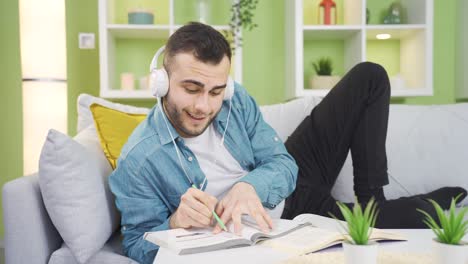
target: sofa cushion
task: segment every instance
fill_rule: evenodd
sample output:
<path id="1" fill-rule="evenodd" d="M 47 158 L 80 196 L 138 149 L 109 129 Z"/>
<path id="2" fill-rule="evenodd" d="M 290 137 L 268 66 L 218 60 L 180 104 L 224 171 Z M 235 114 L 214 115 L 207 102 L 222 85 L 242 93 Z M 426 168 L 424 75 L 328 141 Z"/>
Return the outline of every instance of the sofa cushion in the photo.
<path id="1" fill-rule="evenodd" d="M 150 111 L 148 108 L 138 107 L 122 104 L 112 102 L 98 97 L 92 96 L 88 94 L 80 94 L 77 100 L 77 109 L 78 113 L 77 132 L 79 133 L 84 129 L 90 126 L 94 125 L 93 117 L 90 110 L 90 106 L 95 103 L 104 106 L 108 108 L 117 110 L 123 112 L 133 114 L 146 114 Z"/>
<path id="2" fill-rule="evenodd" d="M 260 107 L 264 120 L 277 132 L 281 139 L 285 142 L 289 136 L 304 119 L 321 100 L 321 98 L 317 97 L 304 97 L 281 104 L 269 105 Z"/>
<path id="3" fill-rule="evenodd" d="M 146 118 L 147 114 L 132 114 L 113 109 L 94 103 L 90 107 L 93 116 L 94 122 L 101 145 L 106 157 L 114 170 L 117 164 L 117 160 L 120 155 L 121 150 L 123 146 L 127 141 L 129 137 L 138 124 Z"/>
<path id="4" fill-rule="evenodd" d="M 115 232 L 102 248 L 95 254 L 85 263 L 90 264 L 106 264 L 110 263 L 115 264 L 136 264 L 138 263 L 129 258 L 123 256 L 122 249 L 122 244 L 121 239 L 120 232 Z M 48 264 L 79 264 L 69 248 L 64 242 L 61 247 L 52 254 L 49 260 Z"/>
<path id="5" fill-rule="evenodd" d="M 69 248 L 79 263 L 84 263 L 103 246 L 113 232 L 118 227 L 119 216 L 115 207 L 112 194 L 109 190 L 106 177 L 111 173 L 111 169 L 100 148 L 93 126 L 76 136 L 76 141 L 57 131 L 51 129 L 48 134 L 40 156 L 39 169 L 39 182 L 45 206 L 54 225 Z M 77 142 L 82 141 L 84 146 Z"/>

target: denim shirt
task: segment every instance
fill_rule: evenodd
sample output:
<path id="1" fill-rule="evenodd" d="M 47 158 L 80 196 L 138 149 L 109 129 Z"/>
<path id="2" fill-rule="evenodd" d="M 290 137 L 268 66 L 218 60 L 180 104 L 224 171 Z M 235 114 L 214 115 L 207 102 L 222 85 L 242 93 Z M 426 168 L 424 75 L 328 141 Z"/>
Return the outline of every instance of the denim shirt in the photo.
<path id="1" fill-rule="evenodd" d="M 123 235 L 123 247 L 126 255 L 142 263 L 152 263 L 159 247 L 143 239 L 144 232 L 169 229 L 169 218 L 179 206 L 181 195 L 185 193 L 193 181 L 197 186 L 202 183 L 205 177 L 194 154 L 184 145 L 184 141 L 169 122 L 167 128 L 163 114 L 158 106 L 154 106 L 144 121 L 138 125 L 122 149 L 116 170 L 110 175 L 109 183 L 116 200 L 117 207 L 121 213 L 121 231 Z M 293 158 L 288 154 L 284 145 L 277 134 L 263 119 L 258 106 L 243 87 L 236 83 L 229 123 L 225 136 L 224 144 L 231 154 L 248 173 L 238 181 L 250 184 L 254 187 L 264 207 L 272 209 L 293 192 L 296 185 L 298 168 Z M 215 129 L 222 135 L 226 127 L 230 101 L 223 101 L 222 108 L 213 121 Z M 183 172 L 169 131 L 170 130 L 179 149 L 182 162 L 189 177 Z"/>

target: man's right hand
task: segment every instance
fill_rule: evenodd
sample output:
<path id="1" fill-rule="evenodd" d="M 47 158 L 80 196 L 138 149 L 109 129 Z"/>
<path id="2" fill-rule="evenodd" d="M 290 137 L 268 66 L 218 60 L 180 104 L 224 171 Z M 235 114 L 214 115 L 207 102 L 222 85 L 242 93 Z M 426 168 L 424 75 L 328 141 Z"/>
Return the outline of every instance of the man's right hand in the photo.
<path id="1" fill-rule="evenodd" d="M 215 197 L 195 188 L 189 188 L 181 197 L 181 201 L 177 209 L 170 218 L 169 225 L 171 229 L 178 228 L 203 227 L 209 227 L 212 223 L 213 211 L 218 201 Z"/>

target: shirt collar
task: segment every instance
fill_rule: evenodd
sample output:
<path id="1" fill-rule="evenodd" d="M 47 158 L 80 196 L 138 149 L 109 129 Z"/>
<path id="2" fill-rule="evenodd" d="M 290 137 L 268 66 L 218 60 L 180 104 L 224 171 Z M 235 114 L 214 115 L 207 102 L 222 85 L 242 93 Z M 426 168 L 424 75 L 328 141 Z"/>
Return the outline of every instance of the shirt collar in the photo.
<path id="1" fill-rule="evenodd" d="M 171 123 L 168 119 L 166 115 L 159 106 L 155 106 L 154 115 L 154 123 L 155 121 L 157 131 L 160 138 L 161 144 L 164 145 L 172 142 L 172 140 L 171 133 L 175 140 L 180 137 L 178 133 L 175 129 Z M 160 103 L 159 101 L 158 104 Z M 166 125 L 167 122 L 167 127 Z"/>

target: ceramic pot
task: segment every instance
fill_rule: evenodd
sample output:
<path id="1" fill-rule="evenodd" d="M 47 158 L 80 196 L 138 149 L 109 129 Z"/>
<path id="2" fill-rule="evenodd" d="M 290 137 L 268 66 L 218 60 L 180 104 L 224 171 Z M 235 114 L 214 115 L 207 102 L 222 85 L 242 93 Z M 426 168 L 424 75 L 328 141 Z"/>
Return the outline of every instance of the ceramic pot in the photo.
<path id="1" fill-rule="evenodd" d="M 340 76 L 333 75 L 331 76 L 314 75 L 309 80 L 311 89 L 330 89 L 334 87 L 339 81 L 340 80 Z"/>
<path id="2" fill-rule="evenodd" d="M 370 242 L 366 245 L 360 245 L 352 244 L 348 242 L 343 242 L 345 261 L 346 264 L 377 264 L 378 246 L 378 242 Z"/>
<path id="3" fill-rule="evenodd" d="M 468 263 L 468 244 L 456 245 L 445 244 L 438 241 L 439 240 L 433 239 L 433 246 L 435 257 L 435 264 L 464 264 Z"/>

